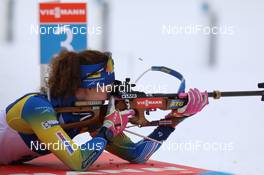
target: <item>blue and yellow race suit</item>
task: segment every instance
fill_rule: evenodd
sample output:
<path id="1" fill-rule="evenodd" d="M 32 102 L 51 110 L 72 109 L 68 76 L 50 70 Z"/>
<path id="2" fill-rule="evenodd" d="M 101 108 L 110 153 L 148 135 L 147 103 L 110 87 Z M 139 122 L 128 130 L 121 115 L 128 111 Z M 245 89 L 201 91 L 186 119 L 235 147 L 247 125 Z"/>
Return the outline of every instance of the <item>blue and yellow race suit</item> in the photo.
<path id="1" fill-rule="evenodd" d="M 22 119 L 33 131 L 33 133 L 27 134 L 20 132 L 18 133 L 25 143 L 31 150 L 39 155 L 45 155 L 51 153 L 55 154 L 64 164 L 74 170 L 85 170 L 98 158 L 103 151 L 105 149 L 121 158 L 133 163 L 143 163 L 149 159 L 152 154 L 160 148 L 161 144 L 148 140 L 144 139 L 136 143 L 132 142 L 130 138 L 123 133 L 115 137 L 110 141 L 106 139 L 104 132 L 105 128 L 94 128 L 100 131 L 90 140 L 78 147 L 75 144 L 72 140 L 76 135 L 80 134 L 80 129 L 72 129 L 64 131 L 60 125 L 69 123 L 78 122 L 83 116 L 82 114 L 62 113 L 56 113 L 53 108 L 62 107 L 73 106 L 76 100 L 74 97 L 62 100 L 63 99 L 52 99 L 49 101 L 45 95 L 37 93 L 31 93 L 33 94 L 28 94 L 20 98 L 6 108 L 6 119 L 18 118 Z M 174 130 L 173 127 L 158 126 L 149 136 L 149 137 L 159 141 L 165 141 Z M 63 145 L 63 149 L 58 149 L 58 147 L 50 146 L 45 149 L 36 149 L 37 142 L 39 144 L 44 144 L 48 145 L 54 143 L 59 143 Z M 33 144 L 36 145 L 32 147 Z"/>

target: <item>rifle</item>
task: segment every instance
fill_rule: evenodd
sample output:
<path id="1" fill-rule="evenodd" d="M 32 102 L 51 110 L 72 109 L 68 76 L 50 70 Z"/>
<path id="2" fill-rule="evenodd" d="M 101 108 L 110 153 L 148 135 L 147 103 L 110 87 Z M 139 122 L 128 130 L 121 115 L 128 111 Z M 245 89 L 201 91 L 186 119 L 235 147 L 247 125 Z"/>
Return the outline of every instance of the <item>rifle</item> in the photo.
<path id="1" fill-rule="evenodd" d="M 136 85 L 130 83 L 130 79 L 128 78 L 123 82 L 116 80 L 113 84 L 115 88 L 110 95 L 114 100 L 114 104 L 116 109 L 121 111 L 127 109 L 132 109 L 135 111 L 135 115 L 131 118 L 129 118 L 129 123 L 133 126 L 143 127 L 154 126 L 163 126 L 177 124 L 187 117 L 176 117 L 168 119 L 164 119 L 152 121 L 147 120 L 145 115 L 149 115 L 149 113 L 158 109 L 163 110 L 168 110 L 175 109 L 183 107 L 187 103 L 188 99 L 179 99 L 178 94 L 185 91 L 185 80 L 182 75 L 178 72 L 174 70 L 164 67 L 153 66 L 151 69 L 143 73 L 140 78 L 148 71 L 159 71 L 171 75 L 175 77 L 181 81 L 180 86 L 177 93 L 170 93 L 166 94 L 162 93 L 154 93 L 150 94 L 138 91 L 133 91 L 132 88 Z M 55 108 L 56 113 L 63 113 L 67 112 L 76 113 L 86 113 L 90 116 L 85 120 L 78 122 L 68 124 L 64 124 L 60 125 L 65 129 L 80 128 L 85 128 L 89 131 L 94 131 L 88 127 L 91 126 L 98 128 L 103 125 L 104 118 L 106 115 L 107 108 L 109 104 L 105 102 L 99 101 L 77 101 L 73 107 L 63 107 Z M 250 96 L 262 96 L 261 100 L 264 101 L 264 90 L 258 91 L 235 91 L 223 92 L 214 90 L 213 92 L 208 92 L 208 96 L 214 99 L 220 99 L 220 97 L 227 97 Z M 258 86 L 260 88 L 264 88 L 264 83 L 259 83 Z M 133 133 L 137 135 L 139 134 Z"/>

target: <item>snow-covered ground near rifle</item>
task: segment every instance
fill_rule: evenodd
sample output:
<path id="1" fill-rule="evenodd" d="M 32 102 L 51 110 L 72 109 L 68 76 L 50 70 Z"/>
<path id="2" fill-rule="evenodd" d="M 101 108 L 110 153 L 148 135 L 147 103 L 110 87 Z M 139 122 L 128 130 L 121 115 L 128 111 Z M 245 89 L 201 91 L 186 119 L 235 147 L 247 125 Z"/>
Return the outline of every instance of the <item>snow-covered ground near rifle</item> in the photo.
<path id="1" fill-rule="evenodd" d="M 134 80 L 142 72 L 152 65 L 163 65 L 177 70 L 185 76 L 187 83 L 187 88 L 196 87 L 202 90 L 212 91 L 216 89 L 224 91 L 235 90 L 257 90 L 257 83 L 264 81 L 263 60 L 263 32 L 264 24 L 262 24 L 264 3 L 256 0 L 239 1 L 235 0 L 229 1 L 223 1 L 217 0 L 213 1 L 220 18 L 219 24 L 234 26 L 234 32 L 233 36 L 225 35 L 219 35 L 217 45 L 217 65 L 213 68 L 208 67 L 207 63 L 208 43 L 208 35 L 162 35 L 162 24 L 180 24 L 205 23 L 199 8 L 200 1 L 181 1 L 180 7 L 175 0 L 167 0 L 167 4 L 161 1 L 153 2 L 150 9 L 148 1 L 122 1 L 113 0 L 113 9 L 111 25 L 111 36 L 110 49 L 114 55 L 117 79 L 124 79 L 127 75 Z M 241 98 L 223 98 L 219 100 L 210 99 L 210 103 L 203 111 L 180 124 L 175 131 L 157 152 L 153 155 L 152 159 L 208 169 L 230 172 L 238 174 L 264 174 L 264 150 L 263 129 L 264 117 L 264 103 L 260 101 L 260 97 L 243 97 Z M 4 109 L 6 105 L 26 93 L 39 90 L 39 60 L 38 36 L 30 33 L 30 25 L 37 23 L 37 3 L 33 0 L 25 2 L 19 1 L 16 8 L 18 15 L 15 19 L 16 29 L 15 37 L 16 43 L 12 44 L 1 44 L 0 51 L 0 109 Z M 146 75 L 138 84 L 159 85 L 166 88 L 166 92 L 175 92 L 178 84 L 174 78 L 161 73 L 153 72 Z M 146 135 L 151 132 L 154 128 L 134 128 L 130 130 Z M 150 115 L 151 119 L 158 119 L 168 112 L 158 111 Z M 87 134 L 75 138 L 75 142 L 84 142 L 87 138 Z M 135 140 L 139 140 L 139 137 L 131 136 Z"/>

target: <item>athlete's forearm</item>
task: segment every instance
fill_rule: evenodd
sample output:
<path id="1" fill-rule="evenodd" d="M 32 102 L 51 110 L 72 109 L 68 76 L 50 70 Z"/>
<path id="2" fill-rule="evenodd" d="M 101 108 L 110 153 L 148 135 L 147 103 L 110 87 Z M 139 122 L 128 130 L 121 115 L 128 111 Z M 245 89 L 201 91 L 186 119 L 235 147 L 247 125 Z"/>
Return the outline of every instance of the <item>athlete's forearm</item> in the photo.
<path id="1" fill-rule="evenodd" d="M 151 141 L 147 139 L 144 139 L 136 143 L 132 142 L 130 138 L 123 133 L 122 134 L 114 138 L 112 142 L 111 142 L 107 145 L 106 150 L 130 162 L 137 163 L 142 163 L 148 160 L 151 156 L 155 152 L 160 148 L 161 144 Z M 167 126 L 160 126 L 155 129 L 149 136 L 150 137 L 157 140 L 161 141 L 165 141 L 169 136 L 175 129 L 175 128 Z"/>
<path id="2" fill-rule="evenodd" d="M 85 170 L 100 156 L 104 149 L 107 143 L 106 138 L 98 136 L 87 142 L 79 147 L 72 140 L 64 130 L 60 126 L 53 108 L 47 100 L 37 97 L 32 96 L 25 103 L 23 107 L 23 111 L 21 115 L 22 119 L 27 123 L 42 143 L 48 146 L 47 148 L 69 167 L 73 170 L 78 170 L 80 171 Z M 59 143 L 59 147 L 54 145 Z"/>

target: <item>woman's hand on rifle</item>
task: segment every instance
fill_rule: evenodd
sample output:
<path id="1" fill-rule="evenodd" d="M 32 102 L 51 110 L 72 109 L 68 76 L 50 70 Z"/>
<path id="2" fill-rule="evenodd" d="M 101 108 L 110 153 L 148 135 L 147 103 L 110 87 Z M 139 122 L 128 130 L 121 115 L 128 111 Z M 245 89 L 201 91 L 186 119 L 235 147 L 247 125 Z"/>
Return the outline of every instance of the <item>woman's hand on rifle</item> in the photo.
<path id="1" fill-rule="evenodd" d="M 106 116 L 104 122 L 103 126 L 107 128 L 110 130 L 113 137 L 123 132 L 124 128 L 125 129 L 128 122 L 128 118 L 136 113 L 134 112 L 136 111 L 132 110 L 118 111 L 114 110 L 116 111 L 114 111 Z"/>
<path id="2" fill-rule="evenodd" d="M 195 89 L 191 89 L 186 93 L 180 93 L 179 96 L 180 99 L 186 99 L 186 97 L 188 101 L 186 105 L 180 108 L 172 110 L 166 117 L 166 118 L 177 117 L 191 116 L 199 112 L 208 104 L 209 104 L 208 97 L 208 93 L 206 92 L 200 92 L 198 89 L 194 88 Z"/>

